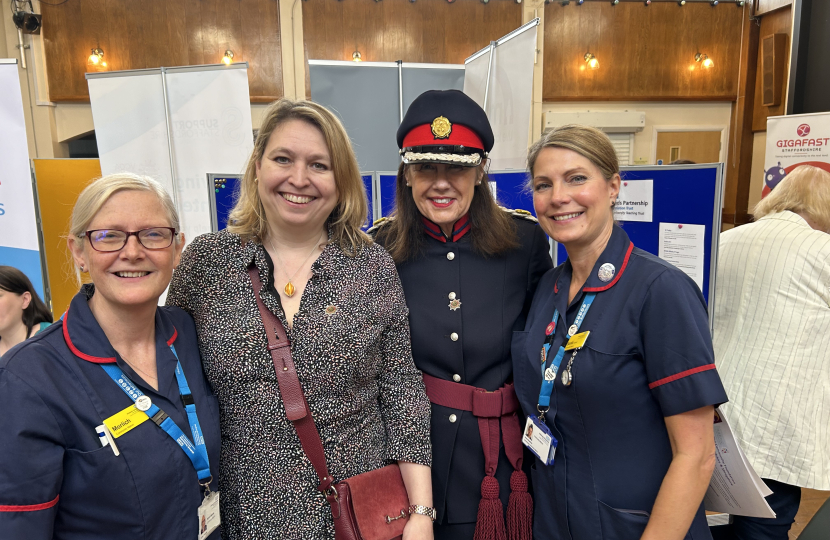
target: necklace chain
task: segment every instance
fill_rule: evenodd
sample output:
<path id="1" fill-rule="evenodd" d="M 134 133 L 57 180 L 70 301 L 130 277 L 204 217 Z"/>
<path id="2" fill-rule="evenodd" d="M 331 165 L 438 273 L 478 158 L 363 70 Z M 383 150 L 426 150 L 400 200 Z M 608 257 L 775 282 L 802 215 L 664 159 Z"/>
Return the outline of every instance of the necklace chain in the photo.
<path id="1" fill-rule="evenodd" d="M 292 282 L 292 281 L 303 267 L 319 246 L 319 242 L 315 242 L 311 252 L 307 255 L 298 268 L 292 275 L 288 277 L 288 281 L 282 290 L 288 298 L 292 297 L 295 293 L 296 289 Z M 285 274 L 288 275 L 288 271 L 287 267 L 281 259 L 277 250 L 273 243 L 272 237 L 269 233 L 268 240 L 277 259 Z"/>

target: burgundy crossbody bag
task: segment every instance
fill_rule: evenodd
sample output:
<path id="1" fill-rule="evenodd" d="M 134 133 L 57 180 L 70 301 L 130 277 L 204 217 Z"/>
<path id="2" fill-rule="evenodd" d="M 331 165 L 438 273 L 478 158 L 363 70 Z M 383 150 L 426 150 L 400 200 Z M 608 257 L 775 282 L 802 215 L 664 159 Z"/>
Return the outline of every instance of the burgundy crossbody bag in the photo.
<path id="1" fill-rule="evenodd" d="M 281 321 L 265 306 L 260 297 L 262 285 L 257 267 L 252 265 L 248 270 L 253 287 L 258 308 L 266 331 L 269 352 L 273 361 L 281 396 L 288 419 L 293 423 L 304 451 L 312 464 L 319 478 L 318 490 L 323 493 L 331 507 L 336 540 L 390 540 L 400 538 L 408 518 L 409 500 L 398 465 L 394 464 L 361 474 L 336 483 L 328 471 L 323 446 L 303 392 L 291 355 L 290 344 Z"/>

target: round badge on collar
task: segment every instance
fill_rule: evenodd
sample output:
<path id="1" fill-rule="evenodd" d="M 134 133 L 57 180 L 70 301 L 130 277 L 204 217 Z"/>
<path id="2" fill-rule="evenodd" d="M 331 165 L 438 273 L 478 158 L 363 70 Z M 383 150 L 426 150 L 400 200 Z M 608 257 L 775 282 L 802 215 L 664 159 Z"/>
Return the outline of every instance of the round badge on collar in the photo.
<path id="1" fill-rule="evenodd" d="M 610 263 L 603 263 L 599 269 L 598 274 L 598 278 L 603 282 L 608 282 L 614 277 L 616 269 L 614 265 Z"/>
<path id="2" fill-rule="evenodd" d="M 571 325 L 569 328 L 568 332 L 568 336 L 569 338 L 573 336 L 577 333 L 578 329 L 576 325 Z"/>
<path id="3" fill-rule="evenodd" d="M 135 404 L 136 408 L 140 411 L 145 412 L 152 406 L 152 401 L 147 395 L 143 395 L 136 399 Z"/>

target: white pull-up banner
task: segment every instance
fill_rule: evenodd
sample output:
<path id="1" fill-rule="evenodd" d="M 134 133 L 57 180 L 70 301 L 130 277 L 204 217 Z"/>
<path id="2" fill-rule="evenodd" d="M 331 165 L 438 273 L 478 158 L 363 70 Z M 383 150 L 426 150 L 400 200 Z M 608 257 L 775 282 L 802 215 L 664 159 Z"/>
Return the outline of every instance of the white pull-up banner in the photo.
<path id="1" fill-rule="evenodd" d="M 490 155 L 490 170 L 525 169 L 532 105 L 533 70 L 536 53 L 537 30 L 539 22 L 537 18 L 487 46 L 465 60 L 464 92 L 478 103 L 486 111 L 494 133 L 495 143 Z"/>
<path id="2" fill-rule="evenodd" d="M 30 168 L 22 96 L 16 59 L 0 59 L 0 144 L 0 162 L 2 169 L 0 176 L 0 265 L 12 266 L 22 271 L 30 280 L 41 298 L 45 298 L 40 255 L 33 186 Z"/>
<path id="3" fill-rule="evenodd" d="M 219 65 L 183 67 L 87 74 L 94 122 L 102 171 L 104 175 L 125 171 L 148 175 L 162 182 L 174 195 L 182 221 L 182 229 L 188 241 L 211 230 L 210 203 L 208 196 L 207 173 L 241 173 L 254 146 L 246 62 L 229 66 Z"/>

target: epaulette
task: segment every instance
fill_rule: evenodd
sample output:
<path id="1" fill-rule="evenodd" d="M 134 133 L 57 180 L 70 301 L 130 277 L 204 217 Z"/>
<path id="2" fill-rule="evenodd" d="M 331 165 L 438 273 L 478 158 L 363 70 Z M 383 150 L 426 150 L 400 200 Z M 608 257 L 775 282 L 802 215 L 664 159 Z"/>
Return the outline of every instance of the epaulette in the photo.
<path id="1" fill-rule="evenodd" d="M 366 230 L 367 234 L 371 235 L 378 230 L 385 222 L 390 221 L 396 219 L 393 217 L 381 217 L 373 222 L 373 226 Z"/>
<path id="2" fill-rule="evenodd" d="M 511 209 L 503 207 L 500 207 L 501 209 L 510 214 L 514 217 L 524 219 L 538 224 L 538 220 L 528 211 L 523 209 Z"/>

